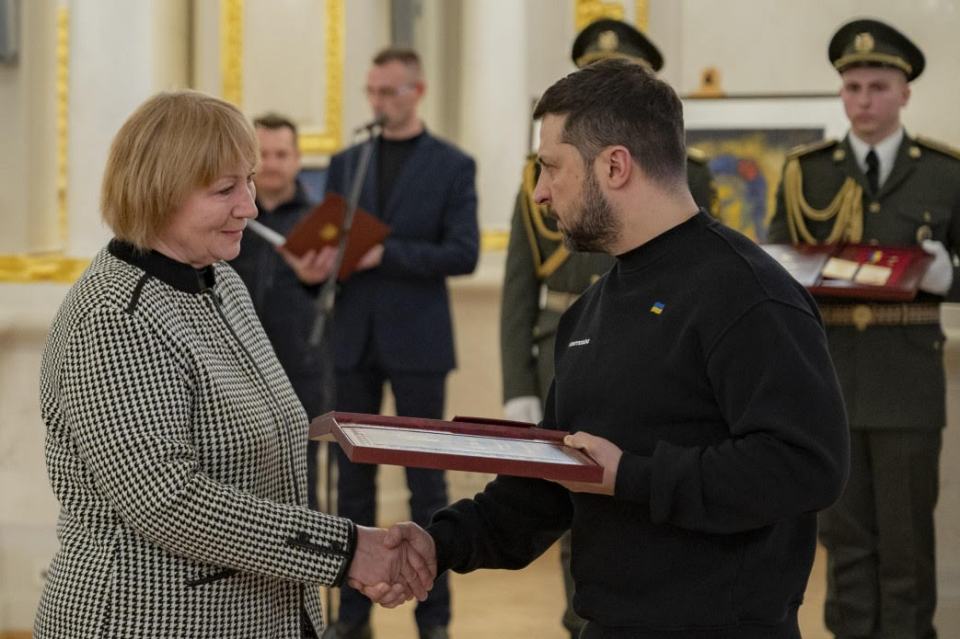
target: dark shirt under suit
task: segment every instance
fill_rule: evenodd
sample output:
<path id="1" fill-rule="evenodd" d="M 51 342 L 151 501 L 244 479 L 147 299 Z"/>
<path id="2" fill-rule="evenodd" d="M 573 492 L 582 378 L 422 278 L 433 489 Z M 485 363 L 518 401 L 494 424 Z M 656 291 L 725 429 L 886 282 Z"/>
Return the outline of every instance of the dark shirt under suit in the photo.
<path id="1" fill-rule="evenodd" d="M 556 377 L 547 402 L 544 427 L 604 436 L 623 450 L 613 496 L 574 493 L 549 481 L 500 476 L 473 500 L 463 500 L 437 513 L 429 529 L 437 543 L 439 568 L 465 572 L 480 568 L 521 568 L 538 556 L 567 528 L 572 528 L 576 612 L 589 621 L 585 637 L 799 638 L 797 617 L 816 547 L 816 512 L 836 500 L 848 470 L 848 438 L 844 409 L 819 315 L 812 298 L 755 244 L 702 213 L 616 259 L 615 266 L 565 312 L 556 332 Z"/>

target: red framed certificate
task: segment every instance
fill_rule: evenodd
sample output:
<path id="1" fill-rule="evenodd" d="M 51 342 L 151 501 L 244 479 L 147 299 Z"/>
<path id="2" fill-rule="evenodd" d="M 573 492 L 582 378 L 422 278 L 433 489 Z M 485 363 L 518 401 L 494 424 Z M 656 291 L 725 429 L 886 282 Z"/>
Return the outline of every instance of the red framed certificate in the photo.
<path id="1" fill-rule="evenodd" d="M 762 247 L 815 296 L 865 299 L 875 301 L 908 302 L 916 298 L 922 278 L 934 259 L 919 246 L 900 247 L 857 244 L 815 246 L 805 245 L 770 244 Z"/>
<path id="2" fill-rule="evenodd" d="M 457 418 L 451 421 L 339 412 L 329 412 L 313 420 L 309 433 L 311 439 L 335 439 L 351 462 L 399 465 L 403 466 L 479 472 L 557 480 L 599 483 L 603 477 L 603 468 L 583 452 L 564 445 L 562 441 L 567 432 L 536 428 L 526 424 L 481 418 Z"/>

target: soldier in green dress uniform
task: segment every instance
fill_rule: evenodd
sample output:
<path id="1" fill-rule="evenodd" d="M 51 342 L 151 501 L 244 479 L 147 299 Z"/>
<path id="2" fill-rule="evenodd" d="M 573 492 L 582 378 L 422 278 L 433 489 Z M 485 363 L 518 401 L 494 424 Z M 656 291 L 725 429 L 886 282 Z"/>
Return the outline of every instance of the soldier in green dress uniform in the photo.
<path id="1" fill-rule="evenodd" d="M 560 315 L 592 283 L 612 266 L 614 259 L 608 255 L 592 253 L 571 253 L 563 244 L 556 222 L 532 197 L 539 172 L 535 156 L 530 156 L 525 164 L 521 186 L 512 218 L 503 289 L 501 317 L 501 354 L 505 417 L 520 421 L 539 422 L 542 415 L 542 405 L 553 377 L 555 331 Z M 610 57 L 626 58 L 655 72 L 663 66 L 663 58 L 656 46 L 644 35 L 629 24 L 617 20 L 603 19 L 589 24 L 575 39 L 572 49 L 572 61 L 579 67 Z M 687 172 L 690 189 L 697 203 L 708 210 L 716 211 L 716 192 L 705 154 L 693 148 L 688 150 Z M 562 623 L 576 638 L 584 622 L 574 612 L 571 605 L 573 586 L 569 570 L 569 533 L 560 540 L 567 604 Z"/>
<path id="2" fill-rule="evenodd" d="M 852 242 L 891 246 L 918 245 L 935 257 L 913 302 L 900 304 L 831 299 L 818 300 L 846 403 L 851 431 L 851 475 L 841 500 L 820 516 L 820 538 L 828 552 L 826 624 L 837 637 L 936 638 L 932 620 L 936 604 L 936 581 L 933 513 L 937 499 L 941 431 L 945 424 L 944 336 L 940 323 L 940 302 L 957 294 L 957 253 L 960 248 L 960 152 L 936 141 L 906 133 L 899 117 L 910 96 L 910 82 L 922 73 L 925 62 L 922 52 L 900 32 L 876 20 L 856 20 L 841 27 L 829 44 L 829 58 L 843 79 L 840 94 L 851 127 L 847 137 L 795 149 L 787 158 L 768 241 L 801 244 Z"/>

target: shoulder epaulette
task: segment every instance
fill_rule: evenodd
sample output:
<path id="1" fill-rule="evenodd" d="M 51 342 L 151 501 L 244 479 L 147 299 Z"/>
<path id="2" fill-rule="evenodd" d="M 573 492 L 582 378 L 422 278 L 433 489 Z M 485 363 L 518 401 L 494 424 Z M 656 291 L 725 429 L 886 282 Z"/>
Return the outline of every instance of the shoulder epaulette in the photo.
<path id="1" fill-rule="evenodd" d="M 692 161 L 698 164 L 706 164 L 709 159 L 705 152 L 695 147 L 687 147 L 687 156 L 688 160 Z"/>
<path id="2" fill-rule="evenodd" d="M 787 154 L 788 159 L 800 157 L 819 151 L 834 148 L 840 141 L 834 138 L 830 138 L 816 142 L 797 146 L 790 150 Z"/>
<path id="3" fill-rule="evenodd" d="M 960 149 L 951 146 L 947 144 L 921 135 L 914 136 L 914 141 L 918 144 L 928 149 L 933 150 L 954 158 L 960 160 Z"/>

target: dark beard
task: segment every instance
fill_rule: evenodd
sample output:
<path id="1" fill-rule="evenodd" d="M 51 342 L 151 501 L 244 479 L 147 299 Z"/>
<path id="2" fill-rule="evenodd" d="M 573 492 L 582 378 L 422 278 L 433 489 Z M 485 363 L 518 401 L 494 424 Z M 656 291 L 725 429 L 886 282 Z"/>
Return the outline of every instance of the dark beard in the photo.
<path id="1" fill-rule="evenodd" d="M 600 190 L 594 175 L 588 170 L 581 199 L 580 213 L 575 222 L 568 228 L 561 228 L 564 245 L 572 251 L 589 252 L 607 252 L 619 235 L 620 226 L 608 202 Z"/>

